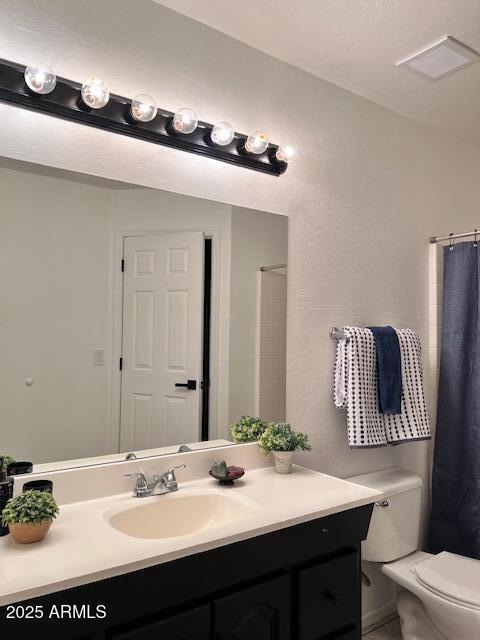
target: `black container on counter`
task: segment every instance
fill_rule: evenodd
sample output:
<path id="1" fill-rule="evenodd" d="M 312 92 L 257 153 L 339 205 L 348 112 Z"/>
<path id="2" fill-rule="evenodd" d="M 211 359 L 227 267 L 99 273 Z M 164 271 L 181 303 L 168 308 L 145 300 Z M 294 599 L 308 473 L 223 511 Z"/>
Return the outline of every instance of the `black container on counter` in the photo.
<path id="1" fill-rule="evenodd" d="M 0 515 L 9 499 L 13 496 L 13 492 L 14 482 L 13 478 L 7 476 L 6 471 L 4 467 L 4 458 L 0 456 Z M 8 526 L 2 524 L 0 519 L 0 536 L 6 536 L 9 532 Z"/>
<path id="2" fill-rule="evenodd" d="M 33 465 L 31 462 L 22 461 L 18 462 L 13 462 L 8 465 L 7 470 L 7 476 L 13 476 L 25 474 L 32 473 L 33 469 Z"/>
<path id="3" fill-rule="evenodd" d="M 53 493 L 53 482 L 50 480 L 35 480 L 27 482 L 23 485 L 23 492 L 30 490 L 44 491 L 45 492 Z"/>

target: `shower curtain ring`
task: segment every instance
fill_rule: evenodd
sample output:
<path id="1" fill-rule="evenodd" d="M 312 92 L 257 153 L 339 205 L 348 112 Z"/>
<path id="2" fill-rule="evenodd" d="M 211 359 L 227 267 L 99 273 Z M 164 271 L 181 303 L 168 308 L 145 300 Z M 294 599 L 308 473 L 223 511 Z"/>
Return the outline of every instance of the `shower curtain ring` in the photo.
<path id="1" fill-rule="evenodd" d="M 455 240 L 453 236 L 455 234 L 451 233 L 449 234 L 450 238 L 449 245 L 449 250 L 452 251 L 454 250 L 454 244 Z"/>
<path id="2" fill-rule="evenodd" d="M 477 231 L 479 230 L 475 229 L 474 232 L 474 241 L 473 246 L 476 247 L 478 246 L 477 237 Z"/>

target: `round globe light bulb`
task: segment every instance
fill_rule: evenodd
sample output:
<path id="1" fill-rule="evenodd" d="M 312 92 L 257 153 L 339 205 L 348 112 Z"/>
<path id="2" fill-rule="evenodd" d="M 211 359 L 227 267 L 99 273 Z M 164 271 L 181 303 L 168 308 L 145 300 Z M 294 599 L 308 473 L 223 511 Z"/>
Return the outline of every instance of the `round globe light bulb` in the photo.
<path id="1" fill-rule="evenodd" d="M 99 109 L 103 107 L 108 103 L 110 96 L 109 90 L 103 80 L 96 78 L 90 78 L 82 84 L 81 95 L 84 102 L 88 107 L 95 109 Z"/>
<path id="2" fill-rule="evenodd" d="M 196 128 L 198 124 L 198 118 L 196 114 L 192 109 L 188 108 L 181 108 L 174 114 L 173 119 L 173 128 L 178 132 L 184 134 L 189 134 L 193 132 Z"/>
<path id="3" fill-rule="evenodd" d="M 245 146 L 246 150 L 251 153 L 256 154 L 261 154 L 266 151 L 269 143 L 269 139 L 265 132 L 258 130 L 250 133 L 247 139 Z"/>
<path id="4" fill-rule="evenodd" d="M 131 114 L 134 119 L 141 122 L 149 122 L 154 119 L 157 113 L 157 104 L 154 98 L 148 94 L 143 93 L 134 97 L 131 104 Z"/>
<path id="5" fill-rule="evenodd" d="M 24 78 L 29 89 L 36 93 L 44 95 L 52 92 L 56 85 L 56 76 L 52 69 L 47 65 L 42 63 L 27 66 L 24 73 Z"/>
<path id="6" fill-rule="evenodd" d="M 295 154 L 295 149 L 289 145 L 281 146 L 277 149 L 275 156 L 278 161 L 288 163 L 294 158 Z"/>
<path id="7" fill-rule="evenodd" d="M 224 146 L 228 145 L 232 142 L 235 133 L 233 127 L 227 121 L 223 121 L 214 125 L 211 134 L 211 140 L 216 144 L 220 146 Z"/>

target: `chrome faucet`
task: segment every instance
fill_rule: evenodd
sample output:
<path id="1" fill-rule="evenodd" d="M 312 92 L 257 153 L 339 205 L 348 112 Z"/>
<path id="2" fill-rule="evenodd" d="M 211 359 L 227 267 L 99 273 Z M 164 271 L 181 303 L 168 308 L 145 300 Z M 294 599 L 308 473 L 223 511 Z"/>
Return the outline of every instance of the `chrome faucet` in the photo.
<path id="1" fill-rule="evenodd" d="M 166 494 L 166 493 L 170 493 L 178 490 L 178 485 L 175 474 L 175 470 L 186 467 L 186 464 L 181 464 L 170 468 L 160 476 L 154 475 L 151 482 L 148 482 L 144 474 L 140 472 L 139 473 L 125 474 L 124 477 L 132 477 L 136 478 L 136 481 L 133 492 L 133 497 L 140 498 Z"/>

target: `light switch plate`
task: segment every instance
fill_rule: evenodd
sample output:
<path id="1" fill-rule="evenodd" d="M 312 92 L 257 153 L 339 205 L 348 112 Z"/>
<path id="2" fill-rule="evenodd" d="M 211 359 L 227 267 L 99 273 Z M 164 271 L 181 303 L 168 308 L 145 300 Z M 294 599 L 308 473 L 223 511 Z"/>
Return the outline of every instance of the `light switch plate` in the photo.
<path id="1" fill-rule="evenodd" d="M 93 353 L 93 362 L 94 366 L 104 366 L 104 350 L 102 349 L 95 349 Z"/>

